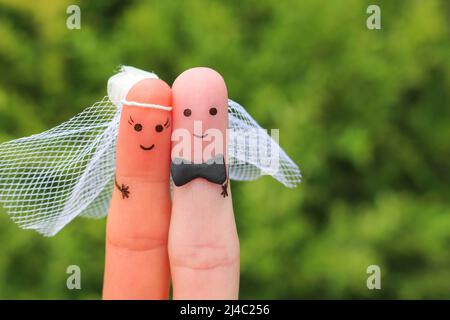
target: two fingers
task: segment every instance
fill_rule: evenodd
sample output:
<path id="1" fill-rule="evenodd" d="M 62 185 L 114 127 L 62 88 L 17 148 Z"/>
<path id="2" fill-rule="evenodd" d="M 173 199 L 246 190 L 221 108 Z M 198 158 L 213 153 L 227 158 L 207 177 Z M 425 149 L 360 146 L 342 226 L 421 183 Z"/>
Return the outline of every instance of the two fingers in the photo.
<path id="1" fill-rule="evenodd" d="M 223 147 L 215 150 L 213 156 L 221 156 L 226 160 L 227 100 L 227 90 L 222 77 L 213 70 L 205 68 L 195 68 L 182 73 L 174 83 L 172 90 L 161 80 L 149 79 L 138 82 L 129 92 L 126 100 L 159 105 L 173 105 L 172 112 L 124 105 L 122 113 L 117 146 L 117 167 L 116 184 L 108 217 L 103 298 L 108 299 L 164 299 L 168 297 L 171 277 L 174 299 L 237 299 L 239 283 L 239 246 L 228 179 L 219 182 L 209 178 L 210 174 L 217 176 L 214 172 L 191 178 L 188 182 L 173 188 L 173 198 L 171 203 L 169 192 L 170 163 L 171 148 L 180 143 L 187 145 L 180 156 L 189 163 L 199 164 L 208 160 L 203 156 L 198 157 L 195 146 L 205 147 L 212 142 L 206 133 L 211 128 L 223 134 L 215 137 Z M 179 129 L 188 131 L 192 143 L 171 141 L 171 131 Z M 198 122 L 204 127 L 198 131 Z"/>

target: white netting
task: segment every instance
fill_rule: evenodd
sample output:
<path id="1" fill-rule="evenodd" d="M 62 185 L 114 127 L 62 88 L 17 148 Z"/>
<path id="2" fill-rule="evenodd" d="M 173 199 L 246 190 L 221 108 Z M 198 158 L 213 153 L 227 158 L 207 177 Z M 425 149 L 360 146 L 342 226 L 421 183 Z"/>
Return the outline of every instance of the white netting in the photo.
<path id="1" fill-rule="evenodd" d="M 115 168 L 115 147 L 120 111 L 106 96 L 102 101 L 96 103 L 68 121 L 52 129 L 42 133 L 0 144 L 0 201 L 14 222 L 23 228 L 35 230 L 47 236 L 52 236 L 77 216 L 99 217 L 106 215 L 112 191 Z"/>
<path id="2" fill-rule="evenodd" d="M 229 123 L 229 147 L 228 151 L 230 166 L 229 175 L 232 180 L 253 180 L 265 175 L 270 175 L 288 187 L 295 187 L 301 180 L 301 174 L 298 167 L 287 155 L 274 138 L 268 134 L 266 130 L 261 128 L 258 124 L 241 105 L 229 99 L 228 103 Z"/>
<path id="3" fill-rule="evenodd" d="M 42 133 L 0 144 L 0 202 L 14 221 L 22 228 L 33 229 L 46 236 L 52 236 L 77 216 L 101 217 L 107 214 L 114 184 L 116 140 L 118 132 L 121 108 L 106 97 L 101 101 L 96 103 L 68 121 L 52 129 Z M 241 105 L 229 100 L 229 125 L 232 130 L 229 146 L 230 164 L 230 178 L 236 180 L 252 180 L 268 173 L 288 187 L 294 187 L 301 179 L 299 169 L 272 138 L 267 134 L 245 110 Z"/>

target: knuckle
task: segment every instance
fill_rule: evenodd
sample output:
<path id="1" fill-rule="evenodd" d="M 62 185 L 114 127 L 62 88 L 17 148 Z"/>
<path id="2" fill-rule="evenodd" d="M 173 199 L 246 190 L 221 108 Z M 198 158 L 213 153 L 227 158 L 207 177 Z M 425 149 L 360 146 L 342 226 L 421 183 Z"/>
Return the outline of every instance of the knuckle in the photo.
<path id="1" fill-rule="evenodd" d="M 135 251 L 149 251 L 161 249 L 166 249 L 167 243 L 165 239 L 160 238 L 138 237 L 118 237 L 108 236 L 106 239 L 108 245 L 115 248 L 120 250 Z"/>
<path id="2" fill-rule="evenodd" d="M 216 269 L 214 268 L 231 266 L 239 261 L 239 249 L 232 246 L 224 246 L 216 247 L 218 246 L 193 245 L 189 246 L 185 245 L 175 250 L 171 250 L 170 253 L 171 264 L 178 267 L 184 267 L 192 269 L 203 270 Z"/>

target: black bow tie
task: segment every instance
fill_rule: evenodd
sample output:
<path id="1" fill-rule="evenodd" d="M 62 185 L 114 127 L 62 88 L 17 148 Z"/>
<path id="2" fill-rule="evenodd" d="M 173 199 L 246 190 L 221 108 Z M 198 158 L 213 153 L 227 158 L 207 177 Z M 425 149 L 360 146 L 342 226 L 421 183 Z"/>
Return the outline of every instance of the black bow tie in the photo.
<path id="1" fill-rule="evenodd" d="M 171 163 L 171 173 L 173 181 L 176 186 L 182 186 L 196 178 L 203 178 L 213 183 L 222 185 L 227 179 L 227 175 L 224 157 L 221 153 L 205 163 L 197 164 L 178 158 L 173 159 Z"/>

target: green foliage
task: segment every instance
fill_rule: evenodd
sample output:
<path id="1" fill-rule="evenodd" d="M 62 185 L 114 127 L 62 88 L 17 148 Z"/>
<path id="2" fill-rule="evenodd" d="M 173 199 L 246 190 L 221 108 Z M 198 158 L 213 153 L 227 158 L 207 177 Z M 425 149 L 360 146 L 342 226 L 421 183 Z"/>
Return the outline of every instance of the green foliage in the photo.
<path id="1" fill-rule="evenodd" d="M 280 128 L 281 145 L 301 167 L 305 181 L 296 189 L 287 189 L 268 177 L 254 182 L 233 183 L 233 195 L 241 245 L 241 298 L 449 298 L 450 282 L 450 175 L 448 161 L 450 157 L 450 50 L 449 3 L 444 0 L 362 1 L 358 0 L 332 1 L 305 0 L 299 1 L 255 0 L 245 1 L 79 1 L 82 14 L 81 30 L 67 30 L 66 25 L 66 8 L 72 1 L 45 2 L 0 0 L 0 139 L 5 140 L 42 131 L 64 121 L 106 94 L 106 81 L 121 63 L 155 71 L 170 84 L 185 68 L 208 65 L 222 73 L 227 82 L 230 96 L 244 105 L 265 128 Z M 0 215 L 0 298 L 99 298 L 101 294 L 104 252 L 104 220 L 77 219 L 52 239 L 18 229 L 4 213 Z M 66 290 L 66 267 L 72 264 L 80 265 L 82 272 L 82 291 Z M 366 29 L 366 6 L 375 2 L 381 6 L 382 30 Z M 368 290 L 366 268 L 374 263 L 382 269 L 382 290 Z"/>

